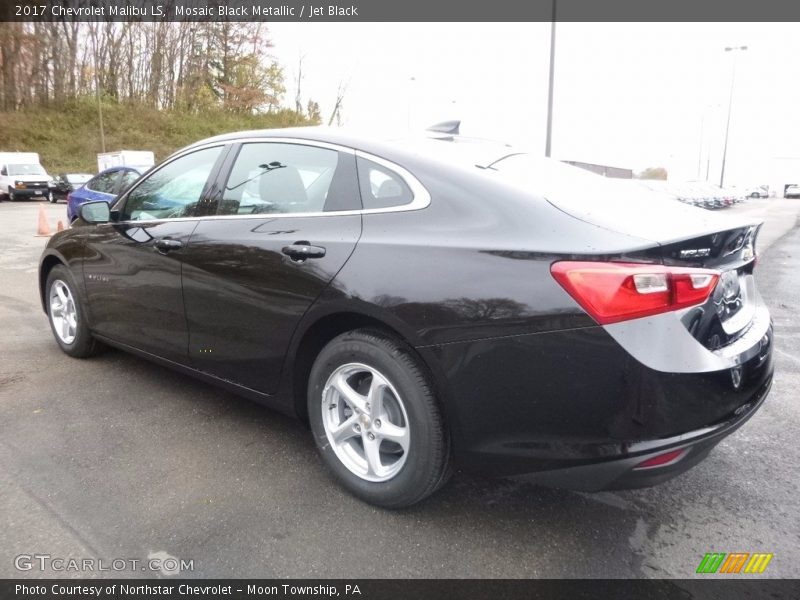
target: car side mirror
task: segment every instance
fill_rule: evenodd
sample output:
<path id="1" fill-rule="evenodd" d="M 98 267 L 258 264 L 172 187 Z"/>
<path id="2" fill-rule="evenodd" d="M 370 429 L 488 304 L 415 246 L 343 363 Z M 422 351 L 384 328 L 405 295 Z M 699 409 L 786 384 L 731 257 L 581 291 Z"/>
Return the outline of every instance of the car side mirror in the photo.
<path id="1" fill-rule="evenodd" d="M 110 221 L 110 208 L 107 202 L 103 201 L 97 201 L 93 202 L 88 202 L 81 205 L 79 211 L 80 218 L 86 223 L 91 224 L 106 223 Z"/>

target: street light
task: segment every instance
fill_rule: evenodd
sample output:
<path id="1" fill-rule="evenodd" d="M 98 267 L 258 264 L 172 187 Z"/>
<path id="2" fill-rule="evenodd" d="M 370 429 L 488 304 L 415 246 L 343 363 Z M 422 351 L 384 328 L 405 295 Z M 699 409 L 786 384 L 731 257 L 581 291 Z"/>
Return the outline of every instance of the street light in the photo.
<path id="1" fill-rule="evenodd" d="M 731 114 L 733 94 L 734 89 L 736 66 L 735 54 L 732 67 L 732 74 L 729 99 L 729 103 L 723 151 L 720 178 L 720 187 L 723 187 L 724 183 L 724 179 L 726 159 Z M 725 47 L 724 52 L 746 51 L 749 48 L 746 46 L 740 46 L 736 47 Z"/>

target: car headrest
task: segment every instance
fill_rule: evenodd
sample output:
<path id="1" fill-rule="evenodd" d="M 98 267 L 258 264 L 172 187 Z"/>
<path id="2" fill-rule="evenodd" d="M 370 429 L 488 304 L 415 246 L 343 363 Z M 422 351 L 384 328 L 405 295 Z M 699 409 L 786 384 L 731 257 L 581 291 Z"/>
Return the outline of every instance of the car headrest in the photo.
<path id="1" fill-rule="evenodd" d="M 262 200 L 280 205 L 289 204 L 305 204 L 307 200 L 306 190 L 298 170 L 291 166 L 284 166 L 265 173 L 260 178 L 259 192 Z"/>

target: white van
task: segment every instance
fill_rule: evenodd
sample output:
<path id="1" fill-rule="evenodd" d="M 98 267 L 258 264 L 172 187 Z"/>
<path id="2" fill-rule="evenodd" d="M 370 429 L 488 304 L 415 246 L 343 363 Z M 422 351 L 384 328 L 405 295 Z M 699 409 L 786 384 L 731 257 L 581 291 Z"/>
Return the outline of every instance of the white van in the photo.
<path id="1" fill-rule="evenodd" d="M 102 153 L 97 155 L 97 159 L 98 173 L 110 168 L 123 166 L 136 168 L 141 174 L 154 165 L 154 153 L 150 151 L 141 151 L 121 150 L 114 152 Z"/>
<path id="2" fill-rule="evenodd" d="M 12 201 L 25 198 L 47 199 L 52 201 L 52 191 L 50 186 L 51 178 L 40 163 L 38 153 L 24 152 L 0 152 L 0 199 L 7 199 Z"/>

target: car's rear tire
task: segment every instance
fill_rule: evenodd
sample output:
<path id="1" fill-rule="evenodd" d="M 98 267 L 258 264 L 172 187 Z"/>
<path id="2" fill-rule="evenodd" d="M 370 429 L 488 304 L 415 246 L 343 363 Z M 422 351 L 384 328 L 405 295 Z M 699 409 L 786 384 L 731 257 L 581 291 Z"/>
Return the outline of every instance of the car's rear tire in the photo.
<path id="1" fill-rule="evenodd" d="M 55 194 L 51 191 L 50 191 L 47 198 L 49 203 L 53 204 L 57 203 L 57 200 Z"/>
<path id="2" fill-rule="evenodd" d="M 363 329 L 345 333 L 331 340 L 317 356 L 310 373 L 307 398 L 309 419 L 317 446 L 326 465 L 343 487 L 366 502 L 387 508 L 402 508 L 417 503 L 437 490 L 449 477 L 449 442 L 446 428 L 428 375 L 409 347 L 380 331 Z"/>
<path id="3" fill-rule="evenodd" d="M 48 275 L 45 287 L 45 299 L 48 318 L 56 341 L 64 352 L 72 357 L 83 358 L 91 356 L 97 353 L 102 345 L 92 336 L 85 317 L 86 312 L 78 295 L 71 275 L 67 268 L 62 265 L 57 265 L 51 269 Z"/>

